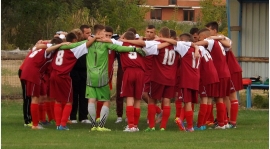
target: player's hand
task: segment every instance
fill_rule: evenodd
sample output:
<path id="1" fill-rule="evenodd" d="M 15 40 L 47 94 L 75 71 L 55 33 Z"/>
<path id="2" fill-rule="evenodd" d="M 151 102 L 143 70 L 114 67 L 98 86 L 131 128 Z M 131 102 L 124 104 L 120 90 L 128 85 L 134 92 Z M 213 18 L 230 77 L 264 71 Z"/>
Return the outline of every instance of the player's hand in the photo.
<path id="1" fill-rule="evenodd" d="M 141 48 L 134 48 L 134 52 L 136 52 L 140 54 L 141 56 L 145 57 L 146 55 L 145 51 Z"/>
<path id="2" fill-rule="evenodd" d="M 196 49 L 194 55 L 195 59 L 196 59 L 201 57 L 199 52 L 199 48 L 197 51 Z"/>

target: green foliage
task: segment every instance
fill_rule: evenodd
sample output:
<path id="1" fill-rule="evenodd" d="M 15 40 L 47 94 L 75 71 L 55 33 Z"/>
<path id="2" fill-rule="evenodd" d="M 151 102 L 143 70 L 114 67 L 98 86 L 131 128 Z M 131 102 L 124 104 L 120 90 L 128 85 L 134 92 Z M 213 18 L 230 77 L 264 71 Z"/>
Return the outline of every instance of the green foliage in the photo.
<path id="1" fill-rule="evenodd" d="M 83 7 L 83 0 L 61 0 L 57 1 L 45 0 L 41 2 L 37 0 L 30 0 L 32 1 L 22 0 L 18 1 L 16 0 L 12 0 L 9 2 L 5 2 L 3 7 L 2 18 L 2 42 L 7 49 L 9 46 L 5 46 L 11 43 L 15 45 L 21 49 L 28 49 L 30 45 L 41 39 L 51 39 L 56 31 L 60 30 L 69 31 L 74 28 L 79 28 L 80 24 L 89 23 L 94 24 L 95 20 L 89 16 L 89 10 Z M 2 45 L 1 49 L 4 49 L 3 45 Z"/>
<path id="2" fill-rule="evenodd" d="M 213 21 L 217 21 L 219 24 L 219 32 L 223 32 L 221 33 L 227 35 L 227 20 L 226 9 L 226 5 L 220 0 L 201 0 L 200 3 L 201 8 L 202 6 L 201 13 L 202 14 L 200 14 L 197 22 L 200 29 L 205 27 L 204 25 L 208 23 Z"/>
<path id="3" fill-rule="evenodd" d="M 96 8 L 94 14 L 95 14 L 95 18 L 97 18 L 98 22 L 104 22 L 105 24 L 110 26 L 114 28 L 114 32 L 120 34 L 126 31 L 128 28 L 133 27 L 137 29 L 137 30 L 144 29 L 145 27 L 144 19 L 145 13 L 150 10 L 149 9 L 145 7 L 138 7 L 137 3 L 139 2 L 128 0 L 101 0 L 103 1 L 99 1 L 99 4 L 95 3 L 92 7 Z M 107 19 L 104 19 L 106 20 L 100 21 L 99 17 L 102 16 Z"/>
<path id="4" fill-rule="evenodd" d="M 253 106 L 257 107 L 258 108 L 269 108 L 269 99 L 260 95 L 255 95 L 255 97 L 253 99 Z"/>

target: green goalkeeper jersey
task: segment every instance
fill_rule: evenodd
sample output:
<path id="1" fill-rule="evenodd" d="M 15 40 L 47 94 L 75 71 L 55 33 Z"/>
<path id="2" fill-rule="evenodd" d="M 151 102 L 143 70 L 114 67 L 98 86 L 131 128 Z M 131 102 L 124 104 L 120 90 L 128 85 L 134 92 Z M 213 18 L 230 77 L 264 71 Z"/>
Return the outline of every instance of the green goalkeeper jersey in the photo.
<path id="1" fill-rule="evenodd" d="M 120 52 L 133 52 L 135 48 L 130 47 L 120 46 L 115 44 L 96 41 L 92 43 L 92 45 L 88 48 L 88 52 L 86 57 L 87 75 L 87 80 L 86 84 L 89 86 L 94 87 L 101 87 L 107 85 L 109 81 L 108 68 L 108 49 Z M 84 41 L 76 43 L 75 43 L 68 45 L 61 46 L 60 49 L 68 49 L 73 48 L 82 44 L 86 42 Z"/>

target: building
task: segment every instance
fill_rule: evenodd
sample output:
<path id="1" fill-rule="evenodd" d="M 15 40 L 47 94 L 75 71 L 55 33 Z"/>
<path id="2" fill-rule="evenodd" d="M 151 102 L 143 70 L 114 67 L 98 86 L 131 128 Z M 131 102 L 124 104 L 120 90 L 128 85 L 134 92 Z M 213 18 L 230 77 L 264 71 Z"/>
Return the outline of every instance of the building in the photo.
<path id="1" fill-rule="evenodd" d="M 147 0 L 145 6 L 151 8 L 151 11 L 146 14 L 145 19 L 148 20 L 152 19 L 163 20 L 170 20 L 174 19 L 177 21 L 189 21 L 196 22 L 200 13 L 200 1 L 202 0 Z M 222 3 L 223 1 L 225 5 L 226 0 L 222 0 Z"/>
<path id="2" fill-rule="evenodd" d="M 269 76 L 269 0 L 227 0 L 227 4 L 228 28 L 228 36 L 232 39 L 233 43 L 232 49 L 240 64 L 242 68 L 243 72 L 243 78 L 248 78 L 254 76 L 261 75 L 264 82 Z"/>

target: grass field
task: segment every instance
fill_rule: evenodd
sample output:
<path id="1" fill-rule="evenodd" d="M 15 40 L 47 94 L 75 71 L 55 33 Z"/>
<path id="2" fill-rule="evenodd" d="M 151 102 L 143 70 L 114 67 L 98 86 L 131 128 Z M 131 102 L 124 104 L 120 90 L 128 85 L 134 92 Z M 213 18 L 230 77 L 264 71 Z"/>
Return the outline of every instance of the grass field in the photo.
<path id="1" fill-rule="evenodd" d="M 109 118 L 106 125 L 107 127 L 112 129 L 112 132 L 89 132 L 90 126 L 89 124 L 69 124 L 70 131 L 57 131 L 55 126 L 48 126 L 43 130 L 32 130 L 23 126 L 22 105 L 22 100 L 1 100 L 1 128 L 1 146 L 3 149 L 10 148 L 15 149 L 19 148 L 24 149 L 29 149 L 33 148 L 38 149 L 73 149 L 77 148 L 82 149 L 86 148 L 89 149 L 141 149 L 174 149 L 185 148 L 189 149 L 196 148 L 209 149 L 213 148 L 218 149 L 236 148 L 243 149 L 264 149 L 269 148 L 269 110 L 245 110 L 243 109 L 239 111 L 238 124 L 236 129 L 218 130 L 214 130 L 210 129 L 205 131 L 196 131 L 192 133 L 180 132 L 177 127 L 173 122 L 173 118 L 175 113 L 174 108 L 172 108 L 170 119 L 165 132 L 156 131 L 154 132 L 142 132 L 146 127 L 146 107 L 144 103 L 142 107 L 141 117 L 139 127 L 141 131 L 134 133 L 124 133 L 122 130 L 126 124 L 124 122 L 119 124 L 113 123 L 116 119 L 115 105 L 112 104 Z M 196 120 L 197 116 L 197 112 L 195 112 L 194 117 Z"/>

